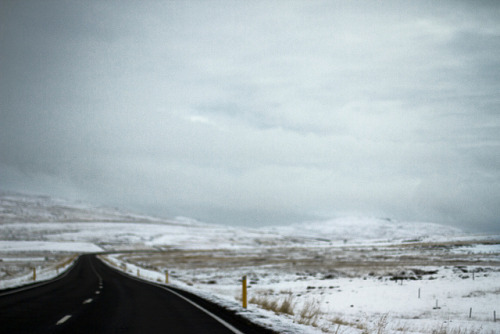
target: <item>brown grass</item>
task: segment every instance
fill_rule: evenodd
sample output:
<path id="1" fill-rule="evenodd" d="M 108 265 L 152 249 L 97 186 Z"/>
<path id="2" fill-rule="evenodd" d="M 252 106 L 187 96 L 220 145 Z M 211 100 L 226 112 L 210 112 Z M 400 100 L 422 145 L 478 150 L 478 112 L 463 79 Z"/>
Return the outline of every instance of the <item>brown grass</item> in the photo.
<path id="1" fill-rule="evenodd" d="M 281 304 L 278 308 L 278 312 L 287 314 L 292 315 L 294 314 L 294 311 L 295 303 L 293 295 L 290 292 L 284 300 L 283 300 Z"/>
<path id="2" fill-rule="evenodd" d="M 278 313 L 278 303 L 276 299 L 271 299 L 270 297 L 266 296 L 254 296 L 249 299 L 249 303 L 255 304 L 266 310 L 272 311 Z"/>
<path id="3" fill-rule="evenodd" d="M 281 300 L 281 302 L 279 298 L 273 298 L 269 296 L 262 295 L 254 296 L 249 299 L 249 303 L 255 304 L 266 310 L 274 312 L 277 314 L 286 314 L 293 315 L 294 311 L 295 303 L 293 295 L 290 293 L 287 297 Z"/>
<path id="4" fill-rule="evenodd" d="M 319 302 L 315 300 L 307 300 L 304 304 L 300 312 L 299 313 L 299 317 L 296 322 L 306 325 L 310 325 L 316 327 L 320 313 L 321 315 Z"/>

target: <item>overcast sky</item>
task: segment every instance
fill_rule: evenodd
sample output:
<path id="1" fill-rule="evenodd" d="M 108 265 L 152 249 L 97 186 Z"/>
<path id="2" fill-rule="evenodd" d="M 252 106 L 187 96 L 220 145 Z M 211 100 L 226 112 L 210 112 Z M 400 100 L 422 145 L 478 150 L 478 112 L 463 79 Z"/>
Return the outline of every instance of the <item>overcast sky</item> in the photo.
<path id="1" fill-rule="evenodd" d="M 213 223 L 254 226 L 288 223 L 350 215 L 443 223 L 477 231 L 500 230 L 500 7 L 499 1 L 35 1 L 0 1 L 0 188 L 87 201 L 168 217 L 182 215 Z"/>

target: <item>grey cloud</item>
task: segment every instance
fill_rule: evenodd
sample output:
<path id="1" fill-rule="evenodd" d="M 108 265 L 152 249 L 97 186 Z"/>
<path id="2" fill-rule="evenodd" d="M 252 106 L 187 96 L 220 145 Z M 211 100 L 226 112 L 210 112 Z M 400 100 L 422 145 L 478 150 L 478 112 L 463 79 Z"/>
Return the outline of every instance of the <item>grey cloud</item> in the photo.
<path id="1" fill-rule="evenodd" d="M 209 5 L 203 2 L 3 2 L 0 42 L 0 187 L 35 191 L 134 208 L 155 214 L 193 216 L 198 219 L 231 224 L 273 224 L 347 214 L 386 216 L 398 219 L 427 220 L 485 230 L 498 230 L 499 163 L 498 58 L 500 29 L 499 8 L 495 3 L 441 2 L 341 2 L 245 3 L 218 1 Z"/>

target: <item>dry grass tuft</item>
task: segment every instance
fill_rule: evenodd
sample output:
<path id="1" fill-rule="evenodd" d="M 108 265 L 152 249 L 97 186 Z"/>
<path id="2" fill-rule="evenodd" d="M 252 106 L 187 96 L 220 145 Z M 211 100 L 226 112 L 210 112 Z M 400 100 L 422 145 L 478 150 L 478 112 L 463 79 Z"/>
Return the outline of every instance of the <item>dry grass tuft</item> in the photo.
<path id="1" fill-rule="evenodd" d="M 266 310 L 272 311 L 278 314 L 286 314 L 293 315 L 294 311 L 295 303 L 293 295 L 290 293 L 287 297 L 280 302 L 280 298 L 270 298 L 272 297 L 262 295 L 258 296 L 254 296 L 249 299 L 249 303 L 255 304 Z"/>
<path id="2" fill-rule="evenodd" d="M 295 303 L 293 295 L 290 292 L 287 297 L 283 300 L 281 304 L 278 308 L 278 312 L 287 314 L 292 315 L 294 314 L 294 311 Z"/>
<path id="3" fill-rule="evenodd" d="M 383 334 L 385 331 L 388 324 L 388 314 L 383 314 L 377 323 L 376 326 L 377 334 Z"/>
<path id="4" fill-rule="evenodd" d="M 353 325 L 349 322 L 337 316 L 337 317 L 334 318 L 330 320 L 333 324 L 335 324 L 345 326 L 349 326 Z"/>
<path id="5" fill-rule="evenodd" d="M 277 308 L 278 310 L 278 303 L 276 299 L 271 299 L 270 297 L 266 296 L 254 296 L 249 299 L 249 303 L 255 304 L 266 310 L 272 311 L 278 313 Z"/>
<path id="6" fill-rule="evenodd" d="M 443 324 L 438 327 L 440 328 L 436 328 L 431 331 L 431 334 L 477 334 L 481 333 L 482 329 L 481 328 L 475 329 L 470 329 L 454 328 L 450 328 L 446 325 Z"/>
<path id="7" fill-rule="evenodd" d="M 351 322 L 337 316 L 336 318 L 330 319 L 330 322 L 335 325 L 337 325 L 336 330 L 337 333 L 340 328 L 340 326 L 350 327 L 358 329 L 362 331 L 363 331 L 363 333 L 367 332 L 367 327 L 364 323 L 358 322 Z"/>
<path id="8" fill-rule="evenodd" d="M 306 325 L 310 325 L 316 327 L 317 325 L 317 321 L 321 313 L 320 310 L 320 306 L 319 304 L 316 300 L 312 299 L 305 302 L 299 314 L 299 318 L 297 320 L 298 323 Z"/>

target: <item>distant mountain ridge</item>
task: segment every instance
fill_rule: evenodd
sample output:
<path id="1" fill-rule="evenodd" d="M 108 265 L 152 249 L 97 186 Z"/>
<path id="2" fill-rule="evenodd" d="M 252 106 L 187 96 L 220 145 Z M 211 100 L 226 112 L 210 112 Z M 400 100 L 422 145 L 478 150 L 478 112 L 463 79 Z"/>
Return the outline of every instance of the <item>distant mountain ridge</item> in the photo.
<path id="1" fill-rule="evenodd" d="M 345 241 L 360 240 L 413 240 L 432 239 L 436 237 L 453 236 L 463 235 L 462 231 L 453 227 L 433 223 L 423 222 L 402 222 L 386 219 L 363 217 L 340 217 L 332 220 L 300 223 L 287 226 L 273 227 L 267 229 L 285 235 L 294 235 L 334 241 L 345 240 Z"/>
<path id="2" fill-rule="evenodd" d="M 39 196 L 0 192 L 0 224 L 4 224 L 20 222 L 27 223 L 49 223 L 94 222 L 154 223 L 184 226 L 191 229 L 196 227 L 200 229 L 196 233 L 192 230 L 183 232 L 187 234 L 195 233 L 201 237 L 207 237 L 206 230 L 217 231 L 222 234 L 229 233 L 239 240 L 243 240 L 252 234 L 256 241 L 270 238 L 303 239 L 315 239 L 321 241 L 344 242 L 351 242 L 367 240 L 388 241 L 400 240 L 404 241 L 417 240 L 425 240 L 463 235 L 462 231 L 456 228 L 427 222 L 401 222 L 387 219 L 360 217 L 343 217 L 325 221 L 307 222 L 283 226 L 275 226 L 259 228 L 238 228 L 227 226 L 208 224 L 181 217 L 167 220 L 125 212 L 116 209 L 93 206 L 88 204 L 76 203 L 60 199 L 55 199 L 48 196 Z"/>
<path id="3" fill-rule="evenodd" d="M 117 209 L 93 206 L 89 204 L 71 202 L 66 200 L 53 198 L 49 196 L 41 195 L 28 195 L 16 193 L 0 192 L 0 223 L 25 222 L 68 222 L 77 221 L 81 222 L 90 221 L 120 221 L 124 222 L 129 221 L 148 221 L 155 218 L 123 212 Z"/>

